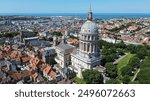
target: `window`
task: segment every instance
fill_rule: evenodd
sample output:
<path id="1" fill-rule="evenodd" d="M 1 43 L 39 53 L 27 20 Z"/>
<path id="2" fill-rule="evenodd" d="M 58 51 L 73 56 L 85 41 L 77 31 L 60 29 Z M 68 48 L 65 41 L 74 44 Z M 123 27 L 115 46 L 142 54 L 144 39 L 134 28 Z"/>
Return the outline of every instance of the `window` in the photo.
<path id="1" fill-rule="evenodd" d="M 89 48 L 90 48 L 88 43 L 87 48 L 87 52 L 89 52 Z"/>
<path id="2" fill-rule="evenodd" d="M 84 40 L 86 40 L 87 36 L 86 35 Z"/>
<path id="3" fill-rule="evenodd" d="M 84 51 L 86 51 L 86 44 L 84 42 Z"/>
<path id="4" fill-rule="evenodd" d="M 93 45 L 91 45 L 91 50 L 93 53 Z"/>
<path id="5" fill-rule="evenodd" d="M 92 36 L 92 40 L 94 40 L 94 36 Z"/>

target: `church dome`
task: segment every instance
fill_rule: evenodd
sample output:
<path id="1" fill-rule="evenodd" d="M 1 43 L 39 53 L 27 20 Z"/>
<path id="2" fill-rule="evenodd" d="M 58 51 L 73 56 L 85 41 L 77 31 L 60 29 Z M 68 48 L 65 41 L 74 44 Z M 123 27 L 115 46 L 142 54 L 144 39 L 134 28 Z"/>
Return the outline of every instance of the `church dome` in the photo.
<path id="1" fill-rule="evenodd" d="M 98 33 L 98 29 L 96 23 L 95 23 L 92 21 L 93 17 L 93 12 L 92 14 L 91 5 L 88 13 L 87 21 L 83 24 L 81 28 L 81 32 L 79 33 L 84 34 L 97 34 Z"/>
<path id="2" fill-rule="evenodd" d="M 97 27 L 95 23 L 92 21 L 88 20 L 82 25 L 81 30 L 81 34 L 97 34 Z"/>

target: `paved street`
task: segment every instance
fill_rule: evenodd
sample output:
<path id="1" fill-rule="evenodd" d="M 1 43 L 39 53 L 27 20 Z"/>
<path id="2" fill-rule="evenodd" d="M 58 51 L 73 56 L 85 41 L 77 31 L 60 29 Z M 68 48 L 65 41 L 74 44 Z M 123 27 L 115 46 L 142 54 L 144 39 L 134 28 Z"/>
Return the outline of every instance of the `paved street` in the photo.
<path id="1" fill-rule="evenodd" d="M 140 71 L 140 67 L 137 72 L 134 76 L 132 80 L 132 83 L 136 78 L 137 76 Z"/>

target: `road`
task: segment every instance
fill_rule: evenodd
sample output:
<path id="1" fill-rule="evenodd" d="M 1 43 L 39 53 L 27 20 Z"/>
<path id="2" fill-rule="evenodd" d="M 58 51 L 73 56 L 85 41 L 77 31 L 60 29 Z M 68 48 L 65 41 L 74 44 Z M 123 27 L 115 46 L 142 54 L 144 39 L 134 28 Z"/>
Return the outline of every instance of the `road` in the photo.
<path id="1" fill-rule="evenodd" d="M 110 79 L 110 78 L 105 76 L 105 74 L 103 72 L 102 75 L 104 79 L 103 78 L 104 85 L 108 79 L 109 81 Z"/>
<path id="2" fill-rule="evenodd" d="M 122 56 L 113 62 L 113 64 L 116 64 L 125 57 L 130 53 L 126 53 L 126 54 Z"/>
<path id="3" fill-rule="evenodd" d="M 137 76 L 140 71 L 140 67 L 137 72 L 134 76 L 132 80 L 132 83 L 136 78 Z"/>

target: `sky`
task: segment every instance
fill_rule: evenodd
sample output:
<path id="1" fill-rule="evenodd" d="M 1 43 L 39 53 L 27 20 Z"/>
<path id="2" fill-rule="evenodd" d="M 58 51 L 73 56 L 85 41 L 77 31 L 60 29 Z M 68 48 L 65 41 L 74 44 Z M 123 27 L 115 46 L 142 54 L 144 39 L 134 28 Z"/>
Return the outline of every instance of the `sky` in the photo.
<path id="1" fill-rule="evenodd" d="M 90 4 L 91 4 L 93 12 L 96 13 L 150 13 L 150 0 L 0 0 L 0 13 L 86 13 L 89 8 Z"/>

